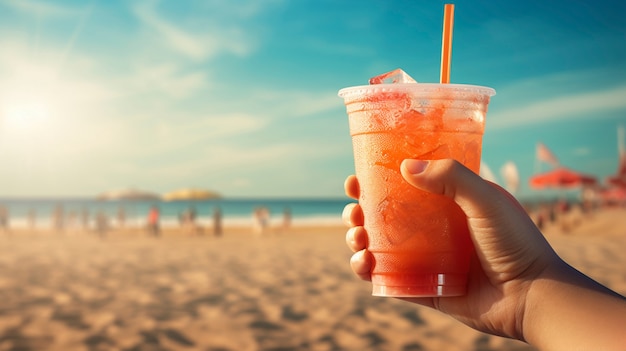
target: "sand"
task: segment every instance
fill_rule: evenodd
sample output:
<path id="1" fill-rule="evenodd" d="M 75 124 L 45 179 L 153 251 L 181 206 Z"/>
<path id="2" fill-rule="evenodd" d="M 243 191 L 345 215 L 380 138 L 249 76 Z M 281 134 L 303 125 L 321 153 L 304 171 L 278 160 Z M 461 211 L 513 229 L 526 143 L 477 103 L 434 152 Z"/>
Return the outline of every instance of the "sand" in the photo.
<path id="1" fill-rule="evenodd" d="M 344 243 L 345 227 L 298 228 L 264 237 L 253 236 L 248 229 L 227 229 L 223 237 L 185 235 L 174 229 L 157 240 L 137 231 L 114 231 L 103 240 L 90 233 L 73 232 L 60 236 L 50 232 L 15 231 L 10 236 L 5 233 L 0 236 L 0 350 L 276 350 L 534 350 L 521 342 L 482 334 L 438 312 L 395 299 L 371 297 L 369 283 L 358 280 L 351 272 L 348 261 L 351 254 Z M 608 209 L 594 214 L 589 218 L 579 215 L 566 235 L 556 224 L 546 227 L 545 234 L 560 254 L 574 266 L 622 294 L 626 291 L 626 209 Z"/>

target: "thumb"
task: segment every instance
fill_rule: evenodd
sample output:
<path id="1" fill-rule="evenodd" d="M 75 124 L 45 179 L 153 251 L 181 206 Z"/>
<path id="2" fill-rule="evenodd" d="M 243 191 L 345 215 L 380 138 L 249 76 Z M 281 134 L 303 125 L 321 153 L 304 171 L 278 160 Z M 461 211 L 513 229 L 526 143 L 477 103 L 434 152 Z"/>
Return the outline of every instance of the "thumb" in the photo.
<path id="1" fill-rule="evenodd" d="M 407 159 L 401 163 L 401 172 L 404 179 L 416 188 L 432 193 L 449 197 L 459 205 L 467 217 L 469 227 L 481 264 L 486 271 L 506 273 L 498 276 L 499 280 L 505 280 L 519 275 L 533 264 L 540 269 L 551 259 L 557 257 L 552 249 L 526 212 L 513 196 L 497 185 L 484 180 L 479 176 L 458 162 L 451 159 L 426 161 Z M 493 265 L 497 261 L 500 265 Z"/>
<path id="2" fill-rule="evenodd" d="M 558 257 L 524 209 L 511 194 L 497 185 L 484 180 L 479 176 L 456 161 L 450 159 L 431 161 L 409 160 L 403 160 L 400 170 L 405 180 L 416 188 L 435 194 L 446 196 L 454 200 L 461 208 L 467 217 L 469 230 L 481 265 L 494 282 L 502 282 L 518 277 L 525 272 L 539 272 Z"/>
<path id="3" fill-rule="evenodd" d="M 521 211 L 525 212 L 521 206 L 508 192 L 494 184 L 486 181 L 476 174 L 458 162 L 452 159 L 433 160 L 427 161 L 422 160 L 406 159 L 401 163 L 401 172 L 404 179 L 410 184 L 417 188 L 428 192 L 445 196 L 450 198 L 457 203 L 469 218 L 491 217 L 499 213 L 507 212 L 514 208 L 516 212 Z"/>

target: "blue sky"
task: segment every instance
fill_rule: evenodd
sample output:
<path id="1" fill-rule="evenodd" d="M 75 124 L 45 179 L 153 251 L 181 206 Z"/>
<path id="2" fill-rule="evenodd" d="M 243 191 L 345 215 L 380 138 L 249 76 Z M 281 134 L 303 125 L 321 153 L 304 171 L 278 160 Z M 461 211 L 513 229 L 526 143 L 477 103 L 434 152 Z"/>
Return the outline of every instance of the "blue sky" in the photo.
<path id="1" fill-rule="evenodd" d="M 210 188 L 230 197 L 342 197 L 344 177 L 353 172 L 352 152 L 345 110 L 336 93 L 342 87 L 365 84 L 369 77 L 400 67 L 422 83 L 438 81 L 444 1 L 320 0 L 150 1 L 68 1 L 0 0 L 0 196 L 91 196 L 110 189 L 136 187 L 160 193 L 187 186 Z M 483 160 L 497 175 L 504 162 L 515 161 L 523 183 L 519 195 L 533 194 L 525 184 L 535 169 L 535 143 L 544 142 L 566 166 L 602 177 L 614 172 L 617 166 L 617 126 L 626 122 L 626 4 L 622 1 L 478 1 L 456 0 L 451 82 L 491 86 L 498 91 L 490 106 L 484 142 Z"/>

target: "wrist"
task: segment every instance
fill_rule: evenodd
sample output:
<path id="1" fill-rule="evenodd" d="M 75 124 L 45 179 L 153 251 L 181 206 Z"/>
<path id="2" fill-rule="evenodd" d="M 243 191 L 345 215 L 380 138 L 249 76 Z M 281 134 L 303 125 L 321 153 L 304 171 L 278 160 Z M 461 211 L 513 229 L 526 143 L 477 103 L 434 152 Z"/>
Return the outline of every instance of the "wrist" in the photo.
<path id="1" fill-rule="evenodd" d="M 560 274 L 556 272 L 566 272 L 568 265 L 558 258 L 555 262 L 545 268 L 535 279 L 530 282 L 523 308 L 523 316 L 521 322 L 521 340 L 537 347 L 543 345 L 543 335 L 552 335 L 553 333 L 547 330 L 553 325 L 548 319 L 553 312 L 548 309 L 545 303 L 549 303 L 554 294 L 552 292 L 558 295 L 558 288 L 554 278 Z"/>
<path id="2" fill-rule="evenodd" d="M 626 323 L 626 299 L 578 271 L 560 259 L 548 267 L 532 282 L 527 294 L 522 325 L 523 340 L 536 347 L 543 350 L 588 350 L 592 349 L 611 350 L 621 350 L 626 343 L 626 337 L 623 333 L 623 327 Z"/>

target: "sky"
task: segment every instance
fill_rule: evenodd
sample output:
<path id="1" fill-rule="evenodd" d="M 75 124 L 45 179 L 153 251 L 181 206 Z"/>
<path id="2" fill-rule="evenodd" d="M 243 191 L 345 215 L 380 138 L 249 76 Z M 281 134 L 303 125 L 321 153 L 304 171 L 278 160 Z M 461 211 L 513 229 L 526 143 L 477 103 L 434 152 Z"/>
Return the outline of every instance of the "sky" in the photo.
<path id="1" fill-rule="evenodd" d="M 227 197 L 342 197 L 344 177 L 355 172 L 345 107 L 336 92 L 343 87 L 366 84 L 370 77 L 401 67 L 419 82 L 438 82 L 444 1 L 332 0 L 133 1 L 115 0 L 72 1 L 0 0 L 0 197 L 94 196 L 105 191 L 130 187 L 160 193 L 186 187 L 211 189 Z M 626 122 L 626 1 L 596 1 L 532 0 L 518 1 L 458 0 L 455 5 L 451 82 L 493 87 L 497 92 L 489 107 L 482 159 L 501 182 L 500 169 L 508 161 L 516 163 L 521 179 L 520 197 L 536 194 L 526 185 L 531 174 L 550 168 L 535 162 L 535 144 L 542 141 L 565 166 L 603 178 L 617 171 L 617 128 Z"/>

